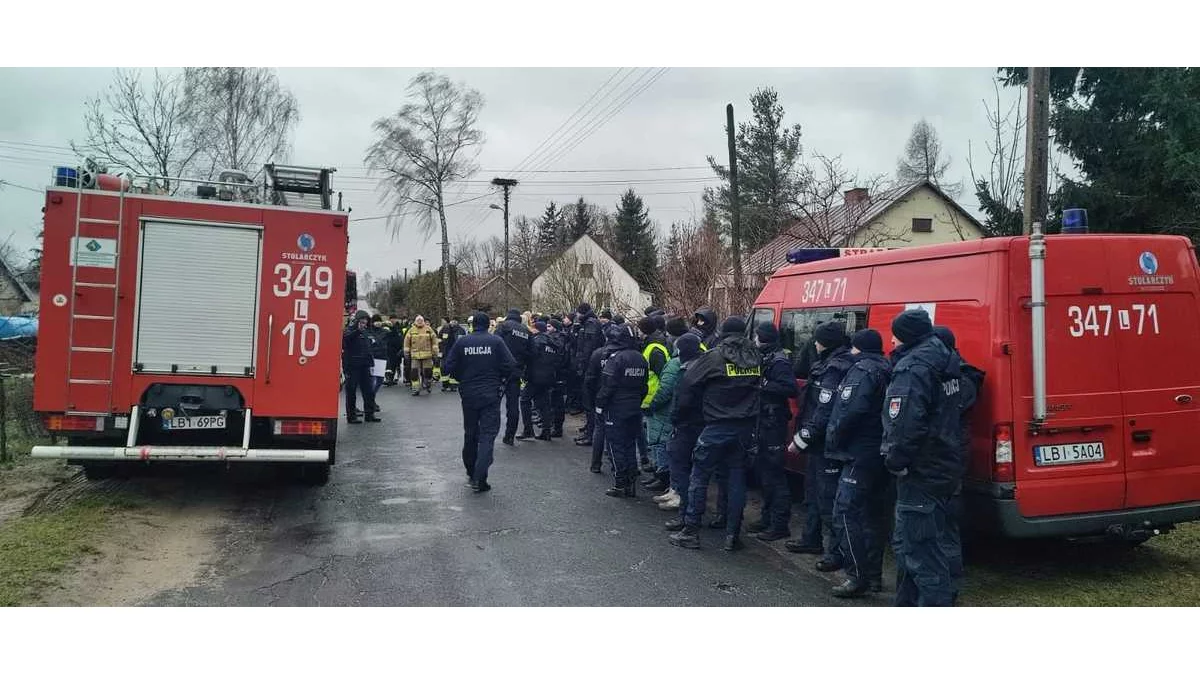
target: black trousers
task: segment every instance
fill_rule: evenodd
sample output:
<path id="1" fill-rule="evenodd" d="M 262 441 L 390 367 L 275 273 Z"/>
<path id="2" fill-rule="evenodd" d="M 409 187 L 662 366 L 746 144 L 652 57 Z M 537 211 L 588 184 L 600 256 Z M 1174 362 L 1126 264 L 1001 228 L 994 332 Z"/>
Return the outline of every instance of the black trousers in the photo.
<path id="1" fill-rule="evenodd" d="M 549 434 L 553 414 L 549 411 L 551 386 L 546 384 L 526 383 L 520 397 L 520 411 L 524 424 L 523 431 L 533 435 L 532 413 L 535 408 L 540 419 L 542 434 Z"/>
<path id="2" fill-rule="evenodd" d="M 374 386 L 374 380 L 371 374 L 371 365 L 350 365 L 346 372 L 346 381 L 344 389 L 345 394 L 346 414 L 349 419 L 355 417 L 356 390 L 361 390 L 363 402 L 363 410 L 367 416 L 374 416 L 375 403 Z"/>
<path id="3" fill-rule="evenodd" d="M 521 386 L 520 379 L 514 375 L 508 382 L 505 387 L 504 393 L 505 403 L 505 429 L 504 438 L 511 438 L 515 436 L 520 422 L 520 408 Z M 528 419 L 526 423 L 532 425 Z"/>

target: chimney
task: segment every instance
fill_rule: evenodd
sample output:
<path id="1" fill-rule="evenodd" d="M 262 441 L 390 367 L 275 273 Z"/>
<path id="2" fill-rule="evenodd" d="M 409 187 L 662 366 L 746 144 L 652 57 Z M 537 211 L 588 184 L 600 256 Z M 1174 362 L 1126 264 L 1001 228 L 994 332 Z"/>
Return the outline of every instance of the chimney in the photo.
<path id="1" fill-rule="evenodd" d="M 869 199 L 868 188 L 856 187 L 844 192 L 844 203 L 847 208 L 858 205 L 865 204 Z"/>

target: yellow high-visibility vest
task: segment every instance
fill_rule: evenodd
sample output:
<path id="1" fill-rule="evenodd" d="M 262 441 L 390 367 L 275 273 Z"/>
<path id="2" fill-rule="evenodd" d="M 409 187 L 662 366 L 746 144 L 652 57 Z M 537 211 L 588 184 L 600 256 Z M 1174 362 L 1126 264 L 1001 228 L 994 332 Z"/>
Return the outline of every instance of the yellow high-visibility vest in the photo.
<path id="1" fill-rule="evenodd" d="M 659 375 L 655 373 L 649 368 L 650 356 L 656 348 L 661 351 L 668 360 L 670 359 L 670 354 L 666 347 L 660 343 L 652 342 L 645 347 L 642 354 L 647 363 L 648 381 L 648 391 L 641 404 L 642 409 L 647 408 L 657 392 L 659 387 Z"/>

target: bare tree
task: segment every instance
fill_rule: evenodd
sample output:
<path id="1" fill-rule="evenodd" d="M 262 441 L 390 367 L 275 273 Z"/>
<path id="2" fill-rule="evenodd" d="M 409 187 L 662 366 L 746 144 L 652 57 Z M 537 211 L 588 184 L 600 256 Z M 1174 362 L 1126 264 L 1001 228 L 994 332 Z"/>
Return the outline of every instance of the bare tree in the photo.
<path id="1" fill-rule="evenodd" d="M 478 167 L 474 160 L 483 141 L 483 133 L 475 127 L 484 101 L 478 92 L 463 85 L 455 85 L 446 77 L 425 71 L 414 78 L 407 87 L 410 100 L 391 116 L 377 120 L 373 126 L 379 138 L 367 149 L 366 162 L 370 174 L 383 174 L 382 184 L 393 207 L 389 222 L 395 235 L 408 217 L 415 214 L 422 231 L 428 236 L 440 225 L 443 268 L 449 268 L 451 255 L 445 207 L 445 192 L 448 185 L 472 176 Z M 443 275 L 446 307 L 450 315 L 455 315 L 455 301 L 449 275 Z"/>
<path id="2" fill-rule="evenodd" d="M 994 109 L 985 99 L 983 103 L 990 129 L 990 138 L 983 143 L 989 157 L 985 174 L 982 168 L 977 172 L 973 159 L 972 144 L 968 144 L 968 163 L 972 184 L 984 215 L 985 235 L 990 236 L 1002 236 L 1020 234 L 1023 222 L 1024 174 L 1025 117 L 1021 94 L 1002 114 L 1002 108 L 999 83 L 994 81 L 995 99 Z"/>
<path id="3" fill-rule="evenodd" d="M 512 269 L 510 273 L 512 283 L 528 292 L 530 286 L 538 271 L 539 250 L 537 229 L 533 221 L 525 216 L 519 216 L 516 220 L 516 224 L 511 241 Z"/>
<path id="4" fill-rule="evenodd" d="M 273 69 L 235 67 L 231 68 L 187 68 L 184 72 L 184 92 L 187 102 L 188 119 L 203 159 L 200 173 L 210 178 L 223 169 L 242 170 L 254 178 L 260 175 L 264 164 L 269 161 L 284 161 L 290 153 L 292 133 L 300 118 L 297 102 L 291 92 L 281 86 Z"/>
<path id="5" fill-rule="evenodd" d="M 871 214 L 878 211 L 876 207 L 895 199 L 896 190 L 882 174 L 863 177 L 843 167 L 840 156 L 813 155 L 813 160 L 805 165 L 802 186 L 795 202 L 788 205 L 796 224 L 784 231 L 800 246 L 814 247 L 883 246 L 909 241 L 905 231 L 900 228 L 873 227 L 874 223 L 868 222 Z"/>
<path id="6" fill-rule="evenodd" d="M 952 197 L 956 197 L 961 193 L 962 183 L 945 183 L 945 175 L 952 161 L 942 155 L 942 146 L 935 127 L 923 118 L 913 126 L 911 134 L 906 144 L 904 154 L 898 161 L 896 175 L 897 181 L 902 184 L 909 184 L 924 180 L 928 180 Z"/>
<path id="7" fill-rule="evenodd" d="M 181 77 L 166 75 L 155 69 L 151 83 L 143 83 L 141 74 L 132 70 L 119 70 L 105 92 L 85 103 L 84 121 L 87 132 L 86 144 L 71 142 L 71 147 L 77 154 L 95 157 L 103 164 L 139 174 L 166 177 L 183 176 L 197 157 L 199 148 L 192 126 L 189 105 Z M 178 183 L 166 180 L 154 187 L 172 195 L 179 189 Z"/>
<path id="8" fill-rule="evenodd" d="M 709 302 L 712 291 L 728 262 L 725 249 L 722 244 L 717 220 L 713 218 L 706 224 L 690 223 L 676 223 L 671 226 L 671 231 L 663 248 L 662 263 L 659 285 L 657 289 L 659 302 L 666 309 L 677 315 L 686 315 Z"/>

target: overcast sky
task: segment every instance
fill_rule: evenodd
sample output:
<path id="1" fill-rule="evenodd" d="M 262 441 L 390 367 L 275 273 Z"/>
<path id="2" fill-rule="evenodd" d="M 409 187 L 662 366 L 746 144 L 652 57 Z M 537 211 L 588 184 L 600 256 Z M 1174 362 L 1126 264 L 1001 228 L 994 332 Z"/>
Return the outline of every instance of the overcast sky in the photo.
<path id="1" fill-rule="evenodd" d="M 461 191 L 461 200 L 488 192 L 485 180 L 508 174 L 591 98 L 581 115 L 578 135 L 568 125 L 547 147 L 569 151 L 539 154 L 525 166 L 549 172 L 519 174 L 511 214 L 537 216 L 549 199 L 569 203 L 580 196 L 611 209 L 627 186 L 643 194 L 652 219 L 662 228 L 700 213 L 702 187 L 713 184 L 711 171 L 703 169 L 598 173 L 577 170 L 703 167 L 707 155 L 725 156 L 724 106 L 732 101 L 739 121 L 749 116 L 749 97 L 759 86 L 777 89 L 789 123 L 801 123 L 803 151 L 842 155 L 845 165 L 863 174 L 892 173 L 913 124 L 924 116 L 936 127 L 952 163 L 948 180 L 969 183 L 967 160 L 968 142 L 973 145 L 977 166 L 986 161 L 980 152 L 989 132 L 982 100 L 993 100 L 995 69 L 842 69 L 672 68 L 660 74 L 653 68 L 438 69 L 443 73 L 480 91 L 486 101 L 479 120 L 486 139 L 478 159 L 482 169 Z M 22 250 L 31 247 L 40 224 L 41 194 L 54 164 L 70 161 L 69 140 L 84 140 L 81 102 L 102 90 L 112 78 L 109 69 L 38 69 L 0 68 L 0 179 L 38 191 L 0 185 L 0 242 L 9 238 Z M 279 80 L 297 96 L 302 118 L 295 133 L 294 164 L 337 166 L 333 187 L 342 190 L 355 218 L 369 218 L 386 213 L 361 163 L 372 137 L 371 122 L 396 110 L 404 102 L 407 83 L 418 69 L 280 69 Z M 438 264 L 437 242 L 418 233 L 414 222 L 393 237 L 382 218 L 351 223 L 351 267 L 379 278 L 415 264 L 422 257 L 427 270 Z M 450 236 L 483 238 L 502 233 L 502 214 L 486 207 L 499 199 L 484 198 L 450 209 Z M 972 213 L 978 212 L 972 192 L 965 189 L 960 201 Z M 1001 90 L 1005 107 L 1018 96 L 1016 90 Z"/>

